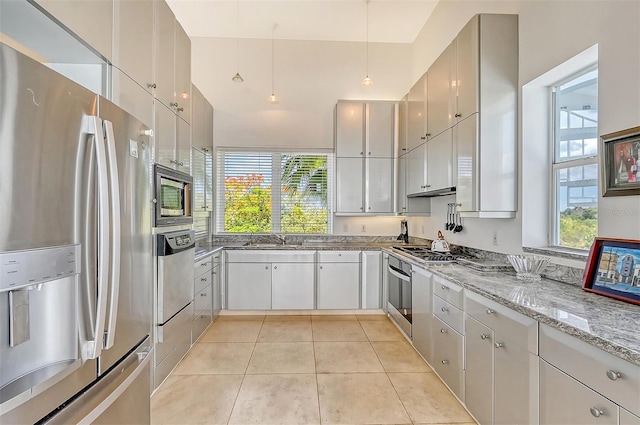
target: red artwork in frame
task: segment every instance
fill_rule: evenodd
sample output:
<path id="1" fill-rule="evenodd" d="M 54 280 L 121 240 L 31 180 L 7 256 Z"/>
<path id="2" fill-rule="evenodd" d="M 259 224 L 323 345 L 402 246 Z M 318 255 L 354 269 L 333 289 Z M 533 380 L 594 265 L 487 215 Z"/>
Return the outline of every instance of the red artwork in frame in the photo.
<path id="1" fill-rule="evenodd" d="M 583 277 L 583 290 L 595 293 L 631 303 L 640 305 L 640 240 L 634 240 L 596 237 L 591 247 Z"/>

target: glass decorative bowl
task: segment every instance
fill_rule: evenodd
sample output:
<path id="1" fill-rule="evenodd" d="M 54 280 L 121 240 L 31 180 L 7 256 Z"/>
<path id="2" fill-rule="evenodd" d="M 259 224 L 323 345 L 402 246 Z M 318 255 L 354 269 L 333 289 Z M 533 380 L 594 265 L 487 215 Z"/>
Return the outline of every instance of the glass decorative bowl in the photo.
<path id="1" fill-rule="evenodd" d="M 516 277 L 521 280 L 532 281 L 541 280 L 541 274 L 549 263 L 550 257 L 535 255 L 507 255 L 508 260 L 516 272 Z"/>

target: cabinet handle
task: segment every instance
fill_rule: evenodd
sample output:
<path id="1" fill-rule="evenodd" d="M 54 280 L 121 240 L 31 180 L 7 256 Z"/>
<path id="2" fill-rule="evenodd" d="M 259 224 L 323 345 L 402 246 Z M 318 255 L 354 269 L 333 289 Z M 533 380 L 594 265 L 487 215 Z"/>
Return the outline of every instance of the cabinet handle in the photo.
<path id="1" fill-rule="evenodd" d="M 212 274 L 215 275 L 218 273 L 214 271 L 213 272 Z"/>
<path id="2" fill-rule="evenodd" d="M 371 207 L 369 205 L 368 209 L 371 210 Z"/>
<path id="3" fill-rule="evenodd" d="M 269 266 L 265 266 L 265 270 L 268 270 L 269 268 Z"/>
<path id="4" fill-rule="evenodd" d="M 274 266 L 274 269 L 277 269 L 277 266 Z"/>
<path id="5" fill-rule="evenodd" d="M 371 155 L 371 152 L 368 152 L 369 155 Z"/>
<path id="6" fill-rule="evenodd" d="M 365 152 L 360 152 L 360 155 L 363 155 L 364 153 Z"/>
<path id="7" fill-rule="evenodd" d="M 495 311 L 491 309 L 486 309 L 486 314 L 493 314 Z"/>
<path id="8" fill-rule="evenodd" d="M 209 264 L 205 262 L 206 263 L 201 263 L 201 266 L 206 266 Z"/>
<path id="9" fill-rule="evenodd" d="M 202 278 L 200 279 L 202 282 L 206 282 L 207 280 L 207 278 Z"/>
<path id="10" fill-rule="evenodd" d="M 360 210 L 363 210 L 363 207 L 360 207 Z"/>
<path id="11" fill-rule="evenodd" d="M 323 266 L 318 267 L 322 270 L 323 268 Z"/>
<path id="12" fill-rule="evenodd" d="M 613 370 L 607 370 L 606 373 L 607 377 L 611 380 L 615 381 L 616 380 L 622 376 L 621 373 Z"/>
<path id="13" fill-rule="evenodd" d="M 494 344 L 495 348 L 503 348 L 504 346 L 504 344 L 499 342 L 497 342 Z"/>
<path id="14" fill-rule="evenodd" d="M 170 160 L 169 162 L 176 165 L 179 165 L 179 162 L 176 160 Z"/>
<path id="15" fill-rule="evenodd" d="M 456 112 L 455 117 L 461 117 L 462 115 L 458 113 L 457 114 Z"/>
<path id="16" fill-rule="evenodd" d="M 599 409 L 596 407 L 591 407 L 590 410 L 591 414 L 596 418 L 601 416 L 604 415 L 605 412 L 604 411 Z"/>
<path id="17" fill-rule="evenodd" d="M 200 296 L 203 297 L 207 297 L 207 294 L 205 293 L 201 293 Z"/>
<path id="18" fill-rule="evenodd" d="M 441 285 L 441 289 L 443 290 L 447 290 L 450 288 L 445 285 Z"/>
<path id="19" fill-rule="evenodd" d="M 178 107 L 178 103 L 172 102 L 170 104 L 171 107 Z"/>
<path id="20" fill-rule="evenodd" d="M 179 164 L 180 166 L 184 166 L 184 162 L 180 161 Z"/>
<path id="21" fill-rule="evenodd" d="M 146 87 L 147 86 L 149 88 L 153 88 L 153 89 L 157 88 L 157 85 L 154 83 L 147 83 Z"/>
<path id="22" fill-rule="evenodd" d="M 425 140 L 426 138 L 426 136 L 421 136 L 420 138 L 421 140 Z"/>
<path id="23" fill-rule="evenodd" d="M 447 312 L 450 310 L 446 307 L 442 307 L 441 310 L 441 311 L 446 313 Z"/>
<path id="24" fill-rule="evenodd" d="M 485 334 L 481 334 L 480 337 L 483 340 L 485 340 L 489 338 L 489 335 Z"/>
<path id="25" fill-rule="evenodd" d="M 427 134 L 424 136 L 429 137 L 432 135 L 430 133 L 425 133 Z"/>
<path id="26" fill-rule="evenodd" d="M 449 333 L 448 332 L 448 330 L 446 329 L 442 329 L 439 331 L 443 334 Z"/>
<path id="27" fill-rule="evenodd" d="M 177 112 L 183 112 L 184 110 L 184 108 L 180 107 L 181 108 L 177 108 Z"/>
<path id="28" fill-rule="evenodd" d="M 449 361 L 445 359 L 440 362 L 444 365 L 445 365 L 449 363 Z"/>

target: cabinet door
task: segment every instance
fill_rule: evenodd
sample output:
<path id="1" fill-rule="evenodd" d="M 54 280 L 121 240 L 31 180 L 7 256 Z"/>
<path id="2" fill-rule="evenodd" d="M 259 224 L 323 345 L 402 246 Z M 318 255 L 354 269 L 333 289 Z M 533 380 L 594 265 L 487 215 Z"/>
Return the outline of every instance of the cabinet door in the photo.
<path id="1" fill-rule="evenodd" d="M 398 167 L 397 180 L 397 213 L 404 213 L 408 212 L 407 207 L 407 155 L 402 155 L 397 161 Z"/>
<path id="2" fill-rule="evenodd" d="M 229 309 L 251 309 L 266 310 L 271 309 L 271 263 L 227 263 L 227 305 Z"/>
<path id="3" fill-rule="evenodd" d="M 115 0 L 114 9 L 114 64 L 128 75 L 150 93 L 152 93 L 153 73 L 153 37 L 154 33 L 153 22 L 154 7 L 153 0 L 138 0 L 134 1 L 124 0 Z"/>
<path id="4" fill-rule="evenodd" d="M 394 180 L 393 175 L 393 166 L 394 160 L 391 158 L 367 158 L 366 161 L 367 168 L 365 181 L 366 207 L 365 212 L 370 213 L 393 213 L 393 195 L 394 197 L 393 184 Z"/>
<path id="5" fill-rule="evenodd" d="M 272 266 L 272 309 L 314 309 L 314 263 L 274 263 Z"/>
<path id="6" fill-rule="evenodd" d="M 197 87 L 192 85 L 191 93 L 192 93 L 191 101 L 192 106 L 191 115 L 192 139 L 192 146 L 203 148 L 213 151 L 213 108 L 211 105 Z"/>
<path id="7" fill-rule="evenodd" d="M 361 157 L 364 155 L 365 115 L 365 104 L 358 102 L 338 102 L 336 108 L 336 157 Z"/>
<path id="8" fill-rule="evenodd" d="M 177 169 L 178 159 L 176 148 L 176 138 L 177 134 L 176 127 L 177 123 L 175 113 L 165 105 L 156 100 L 154 101 L 155 115 L 154 135 L 155 145 L 155 162 L 172 168 Z"/>
<path id="9" fill-rule="evenodd" d="M 412 341 L 415 348 L 427 362 L 433 363 L 433 350 L 432 327 L 433 316 L 432 303 L 432 274 L 424 269 L 413 266 L 412 269 Z"/>
<path id="10" fill-rule="evenodd" d="M 221 270 L 221 266 L 217 266 L 212 269 L 212 313 L 213 317 L 218 316 L 222 308 L 222 289 Z"/>
<path id="11" fill-rule="evenodd" d="M 175 71 L 175 80 L 174 84 L 175 98 L 175 106 L 177 114 L 189 124 L 191 121 L 191 41 L 182 27 L 179 22 L 175 22 L 175 57 L 174 61 Z"/>
<path id="12" fill-rule="evenodd" d="M 394 154 L 395 122 L 395 103 L 390 102 L 370 103 L 366 104 L 366 154 L 369 157 L 382 158 L 393 158 Z"/>
<path id="13" fill-rule="evenodd" d="M 573 424 L 590 425 L 603 424 L 616 425 L 618 421 L 618 408 L 615 404 L 559 370 L 540 359 L 540 425 Z"/>
<path id="14" fill-rule="evenodd" d="M 104 56 L 110 61 L 112 60 L 113 10 L 114 6 L 114 0 L 94 0 L 90 1 L 82 0 L 37 0 L 36 2 L 57 19 L 59 20 L 79 37 Z"/>
<path id="15" fill-rule="evenodd" d="M 453 179 L 453 142 L 452 135 L 453 131 L 450 128 L 427 141 L 427 180 L 428 190 L 436 190 L 454 186 Z"/>
<path id="16" fill-rule="evenodd" d="M 433 346 L 433 366 L 435 370 L 442 379 L 457 396 L 460 400 L 464 401 L 464 388 L 463 381 L 464 373 L 463 346 L 464 342 L 463 337 L 452 328 L 434 316 L 432 324 Z"/>
<path id="17" fill-rule="evenodd" d="M 526 346 L 512 343 L 515 338 L 512 339 L 496 330 L 494 336 L 494 421 L 496 425 L 537 423 L 537 402 L 538 394 L 536 390 L 536 384 L 538 376 L 538 357 L 528 351 Z"/>
<path id="18" fill-rule="evenodd" d="M 205 152 L 205 157 L 205 210 L 212 213 L 214 204 L 213 195 L 213 156 L 210 152 Z"/>
<path id="19" fill-rule="evenodd" d="M 398 110 L 398 152 L 395 153 L 395 156 L 400 156 L 408 151 L 407 149 L 408 125 L 408 99 L 409 95 L 407 94 L 399 101 Z"/>
<path id="20" fill-rule="evenodd" d="M 178 116 L 177 121 L 177 131 L 176 146 L 178 165 L 178 170 L 187 174 L 191 174 L 191 140 L 190 125 Z"/>
<path id="21" fill-rule="evenodd" d="M 145 89 L 116 67 L 112 67 L 112 88 L 111 101 L 151 128 L 153 125 L 153 97 Z"/>
<path id="22" fill-rule="evenodd" d="M 175 73 L 174 68 L 175 36 L 175 18 L 173 13 L 168 5 L 165 1 L 154 1 L 155 40 L 154 49 L 154 70 L 155 98 L 159 99 L 165 106 L 171 107 L 174 102 L 174 91 Z"/>
<path id="23" fill-rule="evenodd" d="M 456 109 L 459 120 L 464 119 L 476 112 L 479 112 L 478 92 L 479 42 L 479 19 L 476 15 L 467 24 L 458 35 L 456 39 L 456 77 L 457 105 Z"/>
<path id="24" fill-rule="evenodd" d="M 426 189 L 426 161 L 427 145 L 424 143 L 417 148 L 411 151 L 407 155 L 407 195 L 424 192 Z"/>
<path id="25" fill-rule="evenodd" d="M 192 166 L 193 186 L 192 190 L 193 194 L 193 207 L 194 212 L 199 212 L 206 211 L 206 202 L 205 187 L 206 183 L 205 172 L 205 163 L 206 153 L 199 149 L 194 148 L 192 151 Z"/>
<path id="26" fill-rule="evenodd" d="M 382 307 L 382 270 L 381 266 L 382 258 L 382 253 L 379 251 L 363 251 L 362 256 L 362 308 L 367 309 L 378 309 Z"/>
<path id="27" fill-rule="evenodd" d="M 455 93 L 452 87 L 455 69 L 455 41 L 449 45 L 430 67 L 427 73 L 427 133 L 433 137 L 452 126 L 454 121 Z"/>
<path id="28" fill-rule="evenodd" d="M 411 89 L 408 95 L 407 137 L 407 151 L 410 151 L 425 142 L 426 125 L 426 111 L 425 106 L 426 100 L 425 96 L 426 84 L 426 74 L 424 74 Z"/>
<path id="29" fill-rule="evenodd" d="M 481 425 L 493 424 L 493 377 L 494 373 L 493 352 L 493 331 L 484 325 L 469 316 L 465 316 L 465 405 Z M 523 424 L 527 422 L 514 422 Z"/>
<path id="30" fill-rule="evenodd" d="M 317 309 L 360 309 L 360 263 L 323 263 L 318 266 L 317 297 Z"/>
<path id="31" fill-rule="evenodd" d="M 363 185 L 363 158 L 336 158 L 336 211 L 339 213 L 360 213 L 364 212 Z"/>
<path id="32" fill-rule="evenodd" d="M 478 114 L 474 114 L 460 122 L 454 127 L 454 136 L 456 143 L 457 171 L 457 179 L 456 200 L 459 205 L 459 211 L 477 211 L 479 207 L 478 197 L 479 193 L 478 168 L 479 162 L 477 144 L 477 122 Z"/>

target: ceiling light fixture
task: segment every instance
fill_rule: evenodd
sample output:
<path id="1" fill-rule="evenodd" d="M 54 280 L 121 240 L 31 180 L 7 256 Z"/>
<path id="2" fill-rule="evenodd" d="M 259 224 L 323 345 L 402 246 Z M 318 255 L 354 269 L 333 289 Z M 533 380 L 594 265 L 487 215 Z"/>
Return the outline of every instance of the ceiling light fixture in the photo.
<path id="1" fill-rule="evenodd" d="M 362 80 L 361 84 L 365 86 L 369 86 L 373 85 L 373 80 L 369 77 L 368 73 L 369 67 L 369 6 L 370 0 L 365 0 L 366 6 L 366 77 Z"/>
<path id="2" fill-rule="evenodd" d="M 239 55 L 240 45 L 239 47 L 240 42 L 239 31 L 240 33 L 239 27 L 240 27 L 239 23 L 240 17 L 239 19 L 240 13 L 240 4 L 239 0 L 237 0 L 236 28 L 237 32 L 236 42 L 237 46 L 236 65 L 237 70 L 236 74 L 232 78 L 232 82 L 241 83 L 245 81 L 239 72 Z"/>
<path id="3" fill-rule="evenodd" d="M 275 30 L 277 27 L 277 23 L 274 23 L 272 30 L 272 40 L 271 47 L 272 59 L 271 63 L 272 67 L 271 71 L 272 77 L 271 85 L 272 91 L 271 95 L 268 97 L 268 101 L 273 104 L 275 104 L 279 103 L 279 100 L 275 94 L 274 85 L 275 78 L 274 65 L 275 62 L 274 57 L 275 57 L 274 50 L 274 36 Z"/>

